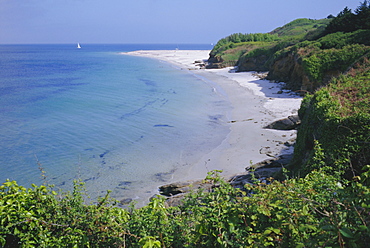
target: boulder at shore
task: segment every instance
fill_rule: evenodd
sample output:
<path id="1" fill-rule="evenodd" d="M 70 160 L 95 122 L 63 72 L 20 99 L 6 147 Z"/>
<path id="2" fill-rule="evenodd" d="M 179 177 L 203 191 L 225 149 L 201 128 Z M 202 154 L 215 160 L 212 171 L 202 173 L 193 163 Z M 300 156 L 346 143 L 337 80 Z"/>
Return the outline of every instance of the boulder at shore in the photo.
<path id="1" fill-rule="evenodd" d="M 265 128 L 269 129 L 282 130 L 292 130 L 296 128 L 301 123 L 300 119 L 298 115 L 294 115 L 290 116 L 286 117 L 288 118 L 281 119 L 270 124 L 264 127 Z"/>

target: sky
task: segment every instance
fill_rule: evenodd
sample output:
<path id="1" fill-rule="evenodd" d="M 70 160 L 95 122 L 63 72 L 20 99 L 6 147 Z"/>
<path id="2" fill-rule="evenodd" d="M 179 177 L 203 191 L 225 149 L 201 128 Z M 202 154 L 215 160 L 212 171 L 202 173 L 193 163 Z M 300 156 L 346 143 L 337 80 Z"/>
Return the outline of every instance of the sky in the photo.
<path id="1" fill-rule="evenodd" d="M 362 0 L 224 0 L 84 0 L 0 0 L 0 44 L 36 44 L 89 43 L 93 44 L 100 43 L 111 44 L 115 43 L 128 44 L 138 43 L 155 44 L 159 43 L 166 44 L 204 44 L 215 43 L 220 39 L 234 33 L 264 33 L 272 30 L 298 18 L 308 18 L 317 19 L 326 18 L 329 14 L 336 15 L 347 6 L 354 11 Z"/>

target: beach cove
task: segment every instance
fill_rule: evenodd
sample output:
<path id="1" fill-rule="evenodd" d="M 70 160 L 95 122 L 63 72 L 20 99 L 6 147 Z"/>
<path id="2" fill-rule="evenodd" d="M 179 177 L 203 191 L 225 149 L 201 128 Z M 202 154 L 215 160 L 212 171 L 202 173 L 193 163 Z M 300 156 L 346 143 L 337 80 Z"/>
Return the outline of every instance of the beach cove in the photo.
<path id="1" fill-rule="evenodd" d="M 234 68 L 214 69 L 202 69 L 203 65 L 207 61 L 210 50 L 141 50 L 122 54 L 147 57 L 167 62 L 182 70 L 186 70 L 194 76 L 213 84 L 215 92 L 225 96 L 232 106 L 232 110 L 226 124 L 230 125 L 230 133 L 219 146 L 204 156 L 197 162 L 184 168 L 180 168 L 174 172 L 171 182 L 203 179 L 210 170 L 222 170 L 222 176 L 227 177 L 243 173 L 251 165 L 265 160 L 278 157 L 284 154 L 289 154 L 293 153 L 293 147 L 284 145 L 295 140 L 296 130 L 282 131 L 263 128 L 274 121 L 293 115 L 296 115 L 301 103 L 302 98 L 294 93 L 281 89 L 284 83 L 271 82 L 267 80 L 261 80 L 255 72 L 235 72 Z"/>
<path id="2" fill-rule="evenodd" d="M 158 194 L 160 186 L 178 182 L 204 179 L 208 171 L 219 169 L 226 176 L 242 173 L 252 164 L 273 158 L 283 152 L 291 152 L 292 148 L 284 145 L 285 141 L 295 137 L 295 131 L 279 131 L 262 128 L 271 122 L 295 113 L 301 99 L 280 91 L 279 85 L 265 80 L 261 80 L 252 73 L 232 73 L 234 68 L 206 70 L 201 66 L 208 57 L 210 46 L 194 45 L 181 46 L 177 51 L 173 45 L 107 45 L 85 45 L 80 49 L 66 45 L 26 45 L 22 46 L 1 46 L 1 53 L 6 63 L 2 63 L 3 81 L 0 113 L 2 128 L 1 160 L 2 180 L 14 180 L 24 186 L 46 183 L 40 176 L 39 163 L 46 174 L 47 183 L 54 185 L 56 189 L 71 190 L 74 180 L 81 180 L 85 185 L 90 202 L 94 202 L 108 190 L 112 191 L 111 196 L 125 204 L 131 201 L 137 202 L 137 207 L 145 205 L 152 196 Z M 291 101 L 298 101 L 295 107 Z"/>

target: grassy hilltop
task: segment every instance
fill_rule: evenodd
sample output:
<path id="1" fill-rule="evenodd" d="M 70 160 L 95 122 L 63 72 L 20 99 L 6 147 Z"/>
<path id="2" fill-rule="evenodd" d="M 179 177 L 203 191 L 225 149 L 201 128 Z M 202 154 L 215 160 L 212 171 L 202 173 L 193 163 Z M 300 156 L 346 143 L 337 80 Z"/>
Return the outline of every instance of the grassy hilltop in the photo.
<path id="1" fill-rule="evenodd" d="M 366 7 L 360 6 L 354 14 L 346 8 L 335 18 L 331 16 L 325 19 L 315 20 L 302 18 L 293 21 L 268 33 L 262 34 L 233 34 L 220 40 L 211 51 L 208 68 L 220 68 L 228 66 L 237 66 L 239 71 L 269 71 L 268 79 L 286 82 L 289 89 L 313 92 L 330 81 L 332 77 L 336 77 L 350 69 L 352 65 L 364 56 L 368 56 L 370 49 L 370 36 L 368 11 Z"/>
<path id="2" fill-rule="evenodd" d="M 292 163 L 279 174 L 262 182 L 256 179 L 242 190 L 233 187 L 218 176 L 218 172 L 213 172 L 204 180 L 211 186 L 209 190 L 197 190 L 187 195 L 180 206 L 167 207 L 163 197 L 154 198 L 146 207 L 138 209 L 117 207 L 118 201 L 109 198 L 109 192 L 95 204 L 85 204 L 83 184 L 76 180 L 73 192 L 55 192 L 50 185 L 35 186 L 28 189 L 8 180 L 0 188 L 0 247 L 7 247 L 368 247 L 370 240 L 370 52 L 370 4 L 366 0 L 353 12 L 346 8 L 336 16 L 321 20 L 299 19 L 267 34 L 235 34 L 220 40 L 210 54 L 210 67 L 216 68 L 238 64 L 239 70 L 268 70 L 270 79 L 285 81 L 290 89 L 307 93 L 299 111 L 302 123 L 298 130 L 298 136 Z"/>

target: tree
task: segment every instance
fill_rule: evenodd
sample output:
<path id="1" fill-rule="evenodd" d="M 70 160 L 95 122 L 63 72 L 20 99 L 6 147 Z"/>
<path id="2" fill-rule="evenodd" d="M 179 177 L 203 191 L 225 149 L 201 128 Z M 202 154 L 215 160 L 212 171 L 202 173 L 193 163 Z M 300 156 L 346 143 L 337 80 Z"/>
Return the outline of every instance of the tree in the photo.
<path id="1" fill-rule="evenodd" d="M 357 7 L 357 10 L 356 8 L 355 12 L 358 16 L 360 13 L 368 11 L 370 8 L 370 2 L 366 0 L 362 3 L 361 3 L 359 7 Z"/>
<path id="2" fill-rule="evenodd" d="M 332 20 L 326 28 L 326 32 L 329 33 L 333 33 L 341 31 L 344 32 L 351 32 L 357 29 L 355 23 L 355 14 L 352 13 L 352 10 L 347 7 L 345 7 L 337 16 L 336 18 L 332 19 Z"/>
<path id="3" fill-rule="evenodd" d="M 365 0 L 355 11 L 356 15 L 356 27 L 359 29 L 370 29 L 370 1 Z"/>

